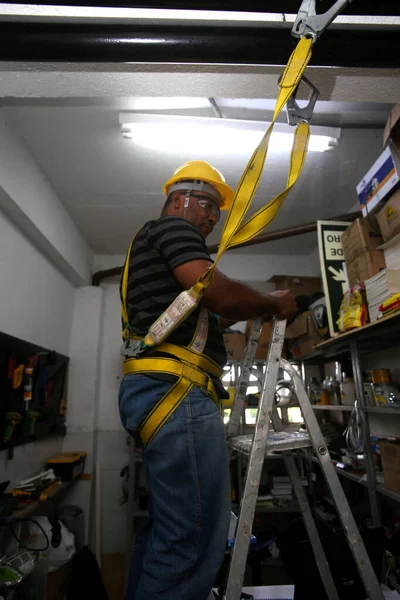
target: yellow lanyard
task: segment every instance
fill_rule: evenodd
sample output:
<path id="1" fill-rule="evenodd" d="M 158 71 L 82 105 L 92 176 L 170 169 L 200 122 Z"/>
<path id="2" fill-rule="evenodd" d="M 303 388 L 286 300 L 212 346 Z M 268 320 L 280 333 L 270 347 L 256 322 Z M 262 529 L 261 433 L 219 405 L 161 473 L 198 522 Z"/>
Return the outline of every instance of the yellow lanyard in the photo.
<path id="1" fill-rule="evenodd" d="M 234 198 L 225 223 L 217 255 L 212 266 L 206 271 L 193 288 L 197 294 L 202 294 L 208 288 L 212 281 L 214 268 L 223 254 L 227 249 L 243 243 L 255 237 L 272 222 L 287 195 L 299 177 L 306 157 L 310 133 L 308 123 L 304 122 L 299 124 L 295 131 L 287 182 L 284 190 L 261 208 L 243 224 L 241 224 L 252 202 L 260 180 L 268 150 L 269 142 L 274 126 L 277 117 L 300 82 L 303 72 L 311 57 L 312 40 L 303 36 L 298 43 L 289 60 L 279 84 L 280 89 L 272 121 L 269 127 L 248 163 L 237 186 Z"/>
<path id="2" fill-rule="evenodd" d="M 303 73 L 311 57 L 312 39 L 303 37 L 298 43 L 289 60 L 279 84 L 280 88 L 272 121 L 269 127 L 249 161 L 238 184 L 232 204 L 227 216 L 221 238 L 221 242 L 214 262 L 191 289 L 181 295 L 191 296 L 191 305 L 180 312 L 179 316 L 175 316 L 169 330 L 154 337 L 148 334 L 144 339 L 145 345 L 150 346 L 161 343 L 188 315 L 200 300 L 205 291 L 212 283 L 214 268 L 223 254 L 227 249 L 243 243 L 255 237 L 272 222 L 284 200 L 301 173 L 307 152 L 310 133 L 308 123 L 303 122 L 298 125 L 295 131 L 286 187 L 283 191 L 262 207 L 246 221 L 242 223 L 255 195 L 262 173 L 268 150 L 269 143 L 276 119 L 283 108 L 299 84 Z M 123 337 L 136 337 L 128 333 L 127 289 L 130 253 L 131 253 L 132 243 L 127 254 L 122 277 L 122 299 Z M 172 305 L 152 326 L 149 331 L 157 329 L 165 319 L 165 315 L 171 309 Z M 196 300 L 193 304 L 193 296 Z"/>

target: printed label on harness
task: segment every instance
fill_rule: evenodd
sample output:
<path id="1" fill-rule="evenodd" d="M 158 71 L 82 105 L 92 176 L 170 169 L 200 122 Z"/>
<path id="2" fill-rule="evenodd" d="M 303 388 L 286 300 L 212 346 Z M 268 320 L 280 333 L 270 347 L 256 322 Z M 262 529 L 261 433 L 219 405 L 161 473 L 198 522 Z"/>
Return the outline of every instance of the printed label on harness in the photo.
<path id="1" fill-rule="evenodd" d="M 196 335 L 189 346 L 189 349 L 199 354 L 203 353 L 206 343 L 208 335 L 208 312 L 206 308 L 202 306 L 200 311 L 197 328 Z"/>
<path id="2" fill-rule="evenodd" d="M 148 346 L 150 346 L 161 343 L 167 336 L 170 333 L 195 309 L 198 303 L 198 299 L 188 291 L 184 291 L 178 296 L 150 328 L 143 342 Z"/>

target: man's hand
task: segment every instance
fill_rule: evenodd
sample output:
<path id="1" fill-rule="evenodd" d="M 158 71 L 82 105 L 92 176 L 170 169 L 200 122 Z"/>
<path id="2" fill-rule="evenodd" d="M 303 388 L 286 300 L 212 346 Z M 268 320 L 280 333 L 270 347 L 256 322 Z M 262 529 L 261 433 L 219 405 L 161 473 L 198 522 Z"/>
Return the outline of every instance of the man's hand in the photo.
<path id="1" fill-rule="evenodd" d="M 295 298 L 289 290 L 284 290 L 280 291 L 273 292 L 267 295 L 271 302 L 271 314 L 268 310 L 268 317 L 276 316 L 278 319 L 287 320 L 293 317 L 297 311 L 297 307 L 296 303 Z"/>

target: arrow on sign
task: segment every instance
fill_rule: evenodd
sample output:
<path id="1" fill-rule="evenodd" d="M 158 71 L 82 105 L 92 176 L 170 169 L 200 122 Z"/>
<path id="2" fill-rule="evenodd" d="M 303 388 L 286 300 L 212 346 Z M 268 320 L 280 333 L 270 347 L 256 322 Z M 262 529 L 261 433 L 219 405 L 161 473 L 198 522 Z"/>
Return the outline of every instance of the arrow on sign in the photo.
<path id="1" fill-rule="evenodd" d="M 347 291 L 348 287 L 345 274 L 343 269 L 335 269 L 335 268 L 331 266 L 327 269 L 332 273 L 334 281 L 341 282 L 342 284 L 342 290 L 343 294 Z"/>

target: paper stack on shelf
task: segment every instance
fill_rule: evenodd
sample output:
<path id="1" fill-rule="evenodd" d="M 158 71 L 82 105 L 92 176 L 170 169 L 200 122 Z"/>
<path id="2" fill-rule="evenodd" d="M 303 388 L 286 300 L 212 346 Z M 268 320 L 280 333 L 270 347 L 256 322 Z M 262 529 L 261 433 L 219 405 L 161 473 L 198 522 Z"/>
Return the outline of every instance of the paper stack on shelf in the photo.
<path id="1" fill-rule="evenodd" d="M 293 497 L 293 488 L 292 483 L 290 477 L 286 476 L 273 476 L 273 486 L 271 492 L 274 499 L 280 499 L 291 500 Z"/>
<path id="2" fill-rule="evenodd" d="M 377 320 L 380 315 L 379 308 L 384 301 L 388 299 L 393 295 L 400 292 L 400 268 L 398 269 L 384 269 L 376 275 L 365 281 L 365 285 L 370 321 L 373 322 Z"/>
<path id="3" fill-rule="evenodd" d="M 381 250 L 383 250 L 387 269 L 394 270 L 400 270 L 400 233 L 380 247 Z"/>

